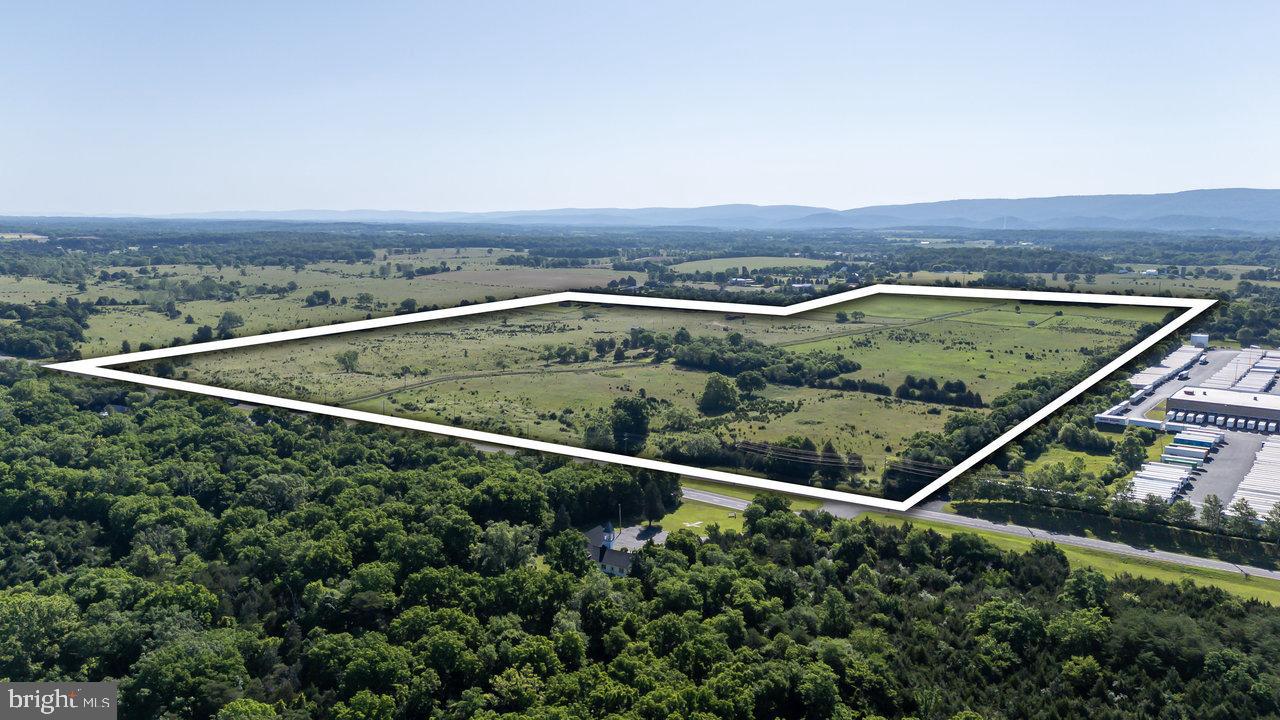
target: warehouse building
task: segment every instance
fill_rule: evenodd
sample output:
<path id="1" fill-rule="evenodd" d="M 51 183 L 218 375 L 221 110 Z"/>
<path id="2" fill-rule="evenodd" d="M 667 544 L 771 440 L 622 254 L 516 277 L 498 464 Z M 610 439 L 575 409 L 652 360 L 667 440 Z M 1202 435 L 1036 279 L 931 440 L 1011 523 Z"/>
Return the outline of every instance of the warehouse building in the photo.
<path id="1" fill-rule="evenodd" d="M 1280 353 L 1253 348 L 1248 348 L 1240 351 L 1234 358 L 1211 377 L 1202 383 L 1204 387 L 1212 389 L 1225 389 L 1232 388 L 1249 391 L 1256 389 L 1265 389 L 1266 380 L 1268 375 L 1273 379 L 1279 366 L 1276 361 L 1280 361 Z M 1257 388 L 1252 386 L 1261 383 Z"/>
<path id="2" fill-rule="evenodd" d="M 1146 368 L 1133 375 L 1129 380 L 1130 385 L 1137 390 L 1137 394 L 1144 393 L 1165 382 L 1172 379 L 1195 364 L 1204 356 L 1204 352 L 1198 348 L 1187 346 L 1182 346 L 1163 359 L 1160 364 Z"/>
<path id="3" fill-rule="evenodd" d="M 1280 422 L 1280 396 L 1242 391 L 1201 387 L 1186 387 L 1169 397 L 1166 404 L 1168 410 L 1175 413 L 1193 413 L 1248 420 L 1272 422 Z"/>

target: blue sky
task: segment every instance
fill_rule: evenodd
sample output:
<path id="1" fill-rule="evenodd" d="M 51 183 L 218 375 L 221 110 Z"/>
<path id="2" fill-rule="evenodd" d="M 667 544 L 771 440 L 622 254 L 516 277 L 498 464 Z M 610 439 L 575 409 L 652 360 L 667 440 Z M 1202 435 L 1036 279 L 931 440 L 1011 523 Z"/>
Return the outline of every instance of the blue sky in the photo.
<path id="1" fill-rule="evenodd" d="M 576 3 L 0 2 L 0 213 L 164 213 L 225 209 L 355 208 L 473 210 L 600 206 L 695 205 L 734 202 L 814 204 L 835 207 L 967 197 L 1169 191 L 1199 187 L 1280 187 L 1280 4 L 1219 2 L 792 3 L 712 2 Z"/>

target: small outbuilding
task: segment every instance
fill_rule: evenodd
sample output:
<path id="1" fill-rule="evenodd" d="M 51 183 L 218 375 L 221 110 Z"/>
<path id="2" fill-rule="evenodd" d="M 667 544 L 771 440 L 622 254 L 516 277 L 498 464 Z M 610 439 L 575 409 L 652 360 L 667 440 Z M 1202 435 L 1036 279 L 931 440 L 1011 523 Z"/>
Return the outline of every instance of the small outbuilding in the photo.
<path id="1" fill-rule="evenodd" d="M 604 573 L 613 577 L 622 577 L 628 574 L 634 561 L 634 556 L 626 550 L 615 549 L 614 545 L 617 536 L 610 522 L 602 527 L 596 527 L 586 533 L 587 538 L 586 551 L 591 559 Z"/>

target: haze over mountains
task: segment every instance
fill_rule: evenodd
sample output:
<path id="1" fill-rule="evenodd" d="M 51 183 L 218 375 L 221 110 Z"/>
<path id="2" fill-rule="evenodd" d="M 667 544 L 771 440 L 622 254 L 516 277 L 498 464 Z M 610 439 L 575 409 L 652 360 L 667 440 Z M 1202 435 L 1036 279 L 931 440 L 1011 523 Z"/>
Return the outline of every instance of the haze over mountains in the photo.
<path id="1" fill-rule="evenodd" d="M 734 204 L 687 208 L 602 208 L 483 212 L 433 212 L 373 210 L 226 211 L 168 216 L 181 218 L 416 223 L 429 222 L 583 226 L 685 226 L 730 229 L 877 229 L 901 227 L 937 227 L 1039 229 L 1087 229 L 1193 231 L 1201 230 L 1280 231 L 1280 190 L 1235 188 L 1196 190 L 1158 194 L 1091 195 L 1011 199 L 968 199 L 923 203 L 871 206 L 845 210 L 806 206 Z"/>

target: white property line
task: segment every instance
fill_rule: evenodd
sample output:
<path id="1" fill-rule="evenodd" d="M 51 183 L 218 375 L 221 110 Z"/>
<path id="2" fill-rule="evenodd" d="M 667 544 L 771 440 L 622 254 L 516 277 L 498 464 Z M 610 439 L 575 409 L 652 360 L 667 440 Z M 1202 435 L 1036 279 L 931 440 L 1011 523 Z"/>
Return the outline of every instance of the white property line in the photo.
<path id="1" fill-rule="evenodd" d="M 390 426 L 465 439 L 475 442 L 513 447 L 676 474 L 730 484 L 899 511 L 907 510 L 994 452 L 1212 306 L 1214 300 L 1030 291 L 875 285 L 787 306 L 771 306 L 578 292 L 563 292 L 294 330 L 52 364 L 44 367 L 64 372 L 210 396 L 225 399 Z M 1066 303 L 1147 306 L 1185 309 L 1181 315 L 908 498 L 900 501 L 791 483 L 572 446 L 383 415 L 375 413 L 116 370 L 111 366 L 453 318 L 566 302 L 785 317 L 877 294 L 886 294 Z"/>

